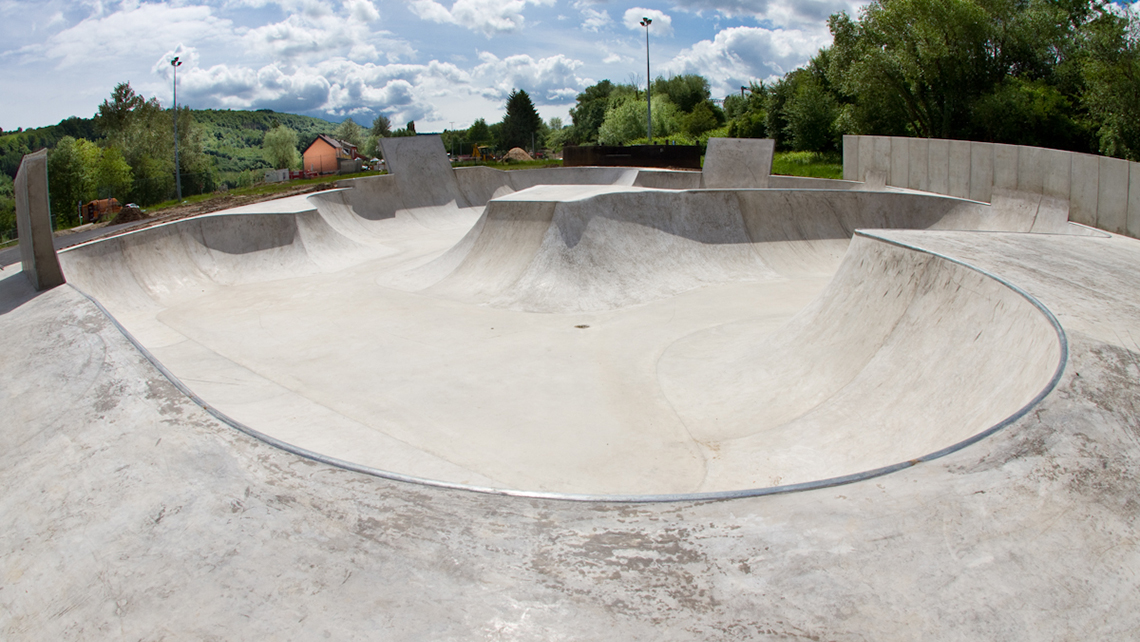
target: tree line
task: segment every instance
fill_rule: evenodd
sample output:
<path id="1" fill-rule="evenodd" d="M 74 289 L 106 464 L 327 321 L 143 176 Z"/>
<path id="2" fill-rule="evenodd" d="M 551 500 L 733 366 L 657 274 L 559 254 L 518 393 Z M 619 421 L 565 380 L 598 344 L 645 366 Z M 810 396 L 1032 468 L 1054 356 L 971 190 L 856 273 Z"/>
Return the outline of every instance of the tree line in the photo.
<path id="1" fill-rule="evenodd" d="M 958 139 L 1047 147 L 1140 160 L 1140 24 L 1116 4 L 1093 0 L 875 0 L 855 19 L 842 12 L 828 19 L 834 44 L 819 51 L 807 65 L 768 85 L 753 83 L 742 96 L 728 96 L 724 103 L 729 136 L 766 136 L 776 138 L 779 148 L 816 151 L 839 150 L 844 133 Z"/>

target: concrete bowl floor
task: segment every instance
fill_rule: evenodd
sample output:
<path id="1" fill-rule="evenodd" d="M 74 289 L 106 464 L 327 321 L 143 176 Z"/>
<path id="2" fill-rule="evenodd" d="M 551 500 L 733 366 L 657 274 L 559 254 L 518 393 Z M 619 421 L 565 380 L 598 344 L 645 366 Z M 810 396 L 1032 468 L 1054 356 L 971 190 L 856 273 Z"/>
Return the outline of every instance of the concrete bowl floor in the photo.
<path id="1" fill-rule="evenodd" d="M 1028 231 L 1042 227 L 1033 215 L 927 194 L 808 190 L 670 190 L 608 185 L 537 186 L 479 204 L 450 202 L 406 208 L 377 204 L 364 184 L 357 189 L 182 221 L 74 248 L 60 254 L 69 282 L 98 300 L 144 346 L 193 392 L 231 419 L 288 444 L 363 467 L 438 482 L 493 489 L 586 496 L 654 496 L 722 492 L 800 484 L 872 471 L 950 448 L 1022 412 L 1053 385 L 1063 357 L 1064 341 L 1047 312 L 999 279 L 955 261 L 853 229 L 890 228 Z"/>

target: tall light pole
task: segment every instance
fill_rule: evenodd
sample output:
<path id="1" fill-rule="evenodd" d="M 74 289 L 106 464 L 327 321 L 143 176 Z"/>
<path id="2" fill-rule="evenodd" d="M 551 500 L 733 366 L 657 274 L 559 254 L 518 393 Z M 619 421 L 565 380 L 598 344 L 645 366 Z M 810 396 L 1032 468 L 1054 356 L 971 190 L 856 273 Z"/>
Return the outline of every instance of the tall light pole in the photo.
<path id="1" fill-rule="evenodd" d="M 177 121 L 178 117 L 177 106 L 177 69 L 182 63 L 177 55 L 170 62 L 173 68 L 173 75 L 174 131 L 175 169 L 177 198 L 180 202 L 182 198 L 180 174 L 180 169 L 178 145 L 178 138 Z"/>
<path id="2" fill-rule="evenodd" d="M 646 28 L 647 65 L 647 132 L 648 144 L 653 145 L 651 114 L 651 97 L 650 92 L 651 84 L 650 65 L 649 42 L 649 27 L 652 21 L 649 17 L 644 17 L 639 24 Z"/>

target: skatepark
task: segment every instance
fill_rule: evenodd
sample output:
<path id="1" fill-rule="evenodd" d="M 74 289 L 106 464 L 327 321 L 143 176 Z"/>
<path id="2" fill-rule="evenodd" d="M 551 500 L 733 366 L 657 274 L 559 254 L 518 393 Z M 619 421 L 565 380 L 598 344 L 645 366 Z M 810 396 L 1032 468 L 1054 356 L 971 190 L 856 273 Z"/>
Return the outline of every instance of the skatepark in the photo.
<path id="1" fill-rule="evenodd" d="M 390 175 L 342 182 L 341 189 L 187 219 L 80 244 L 57 254 L 67 284 L 37 293 L 18 264 L 0 271 L 0 324 L 7 350 L 0 376 L 5 424 L 5 637 L 503 639 L 1047 639 L 1128 637 L 1140 624 L 1129 605 L 1137 589 L 1140 329 L 1140 171 L 1137 164 L 1033 148 L 863 137 L 845 140 L 844 181 L 772 176 L 769 143 L 714 138 L 702 172 L 625 168 L 451 169 L 438 137 L 384 139 Z"/>

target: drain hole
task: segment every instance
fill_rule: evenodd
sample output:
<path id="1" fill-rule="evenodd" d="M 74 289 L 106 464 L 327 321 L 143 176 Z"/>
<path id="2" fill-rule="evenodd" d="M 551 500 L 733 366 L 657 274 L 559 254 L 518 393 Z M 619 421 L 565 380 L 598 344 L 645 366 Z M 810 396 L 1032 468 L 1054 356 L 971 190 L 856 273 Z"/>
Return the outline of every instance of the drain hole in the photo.
<path id="1" fill-rule="evenodd" d="M 579 325 L 573 326 L 576 328 L 581 329 L 585 329 L 590 327 L 589 325 L 581 324 L 583 325 Z"/>

